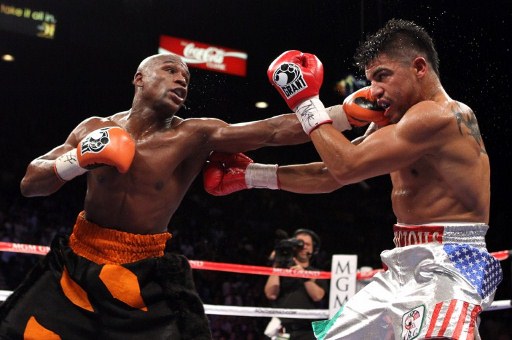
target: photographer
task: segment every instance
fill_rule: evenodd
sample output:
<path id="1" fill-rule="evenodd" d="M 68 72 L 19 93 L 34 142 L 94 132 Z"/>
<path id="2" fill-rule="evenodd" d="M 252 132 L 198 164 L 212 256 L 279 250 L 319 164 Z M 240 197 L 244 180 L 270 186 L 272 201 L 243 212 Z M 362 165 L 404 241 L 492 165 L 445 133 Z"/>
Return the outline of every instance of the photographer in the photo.
<path id="1" fill-rule="evenodd" d="M 317 309 L 321 307 L 322 300 L 327 296 L 328 286 L 328 281 L 302 278 L 282 277 L 275 275 L 270 275 L 267 280 L 264 290 L 266 296 L 271 302 L 273 307 L 278 308 L 303 309 Z M 299 229 L 294 232 L 294 237 L 290 239 L 283 239 L 276 246 L 273 253 L 273 267 L 289 268 L 297 270 L 319 270 L 311 266 L 311 258 L 319 252 L 320 240 L 317 234 L 311 230 L 307 229 Z M 301 340 L 315 339 L 312 328 L 310 319 L 281 318 L 281 326 L 278 333 L 278 338 L 282 339 Z"/>

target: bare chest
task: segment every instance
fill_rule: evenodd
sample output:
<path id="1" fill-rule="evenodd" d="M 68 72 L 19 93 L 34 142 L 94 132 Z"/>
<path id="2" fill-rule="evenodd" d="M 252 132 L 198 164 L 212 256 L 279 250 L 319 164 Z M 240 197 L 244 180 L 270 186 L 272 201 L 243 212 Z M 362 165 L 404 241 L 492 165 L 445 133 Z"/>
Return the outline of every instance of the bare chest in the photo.
<path id="1" fill-rule="evenodd" d="M 195 177 L 205 161 L 207 154 L 203 154 L 197 144 L 190 141 L 175 138 L 173 139 L 156 139 L 142 142 L 137 145 L 137 149 L 133 164 L 130 170 L 132 176 L 141 181 L 155 182 L 156 186 L 162 185 L 163 182 L 178 180 L 184 180 Z"/>
<path id="2" fill-rule="evenodd" d="M 394 207 L 406 207 L 409 209 L 416 205 L 420 205 L 428 201 L 434 196 L 438 195 L 449 187 L 442 176 L 438 172 L 437 168 L 429 162 L 424 160 L 421 160 L 406 168 L 402 169 L 391 174 L 392 186 L 392 199 Z"/>
<path id="3" fill-rule="evenodd" d="M 189 185 L 201 170 L 207 156 L 206 152 L 201 152 L 199 147 L 190 140 L 181 140 L 177 138 L 153 138 L 151 139 L 137 142 L 135 156 L 129 171 L 125 174 L 119 174 L 114 168 L 104 168 L 96 172 L 95 177 L 97 183 L 108 190 L 121 191 L 142 194 L 179 194 L 187 189 Z"/>

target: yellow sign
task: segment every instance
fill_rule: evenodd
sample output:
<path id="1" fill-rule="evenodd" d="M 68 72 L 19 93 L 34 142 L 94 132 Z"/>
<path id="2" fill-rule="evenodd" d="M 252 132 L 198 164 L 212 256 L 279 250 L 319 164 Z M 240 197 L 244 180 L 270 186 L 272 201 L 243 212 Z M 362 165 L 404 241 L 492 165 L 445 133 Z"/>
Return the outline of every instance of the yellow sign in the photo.
<path id="1" fill-rule="evenodd" d="M 53 39 L 55 35 L 57 21 L 55 15 L 45 10 L 23 7 L 18 7 L 4 2 L 0 2 L 0 29 L 10 30 L 18 33 L 22 33 L 30 35 L 35 35 L 42 38 Z"/>

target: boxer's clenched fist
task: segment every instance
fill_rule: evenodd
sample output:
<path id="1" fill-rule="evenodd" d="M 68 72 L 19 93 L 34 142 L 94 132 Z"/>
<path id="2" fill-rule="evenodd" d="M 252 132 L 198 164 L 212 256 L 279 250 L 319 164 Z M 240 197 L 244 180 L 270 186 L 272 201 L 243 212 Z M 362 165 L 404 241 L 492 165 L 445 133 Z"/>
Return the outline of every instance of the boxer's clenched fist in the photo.
<path id="1" fill-rule="evenodd" d="M 370 87 L 368 86 L 356 91 L 346 98 L 343 103 L 343 109 L 345 112 L 349 122 L 353 126 L 363 126 L 373 122 L 377 124 L 377 126 L 381 127 L 389 124 L 389 119 L 384 116 L 385 109 L 377 105 L 376 99 L 372 97 Z"/>
<path id="2" fill-rule="evenodd" d="M 259 188 L 278 189 L 277 172 L 277 165 L 271 165 L 255 163 L 252 159 L 242 153 L 233 154 L 217 152 L 213 152 L 209 158 L 207 164 L 203 170 L 203 182 L 205 190 L 212 195 L 219 196 L 227 195 L 237 191 L 253 188 Z"/>
<path id="3" fill-rule="evenodd" d="M 317 127 L 323 124 L 332 122 L 326 111 L 324 106 L 318 97 L 323 80 L 323 66 L 321 62 L 315 55 L 294 50 L 290 50 L 285 52 L 275 59 L 268 68 L 267 75 L 270 81 L 289 106 L 296 114 L 303 127 L 304 131 L 308 134 Z"/>
<path id="4" fill-rule="evenodd" d="M 77 148 L 71 150 L 58 157 L 55 161 L 54 168 L 56 174 L 63 180 L 67 181 L 77 176 L 82 174 L 95 167 L 104 165 L 115 166 L 120 173 L 127 172 L 131 164 L 135 154 L 135 142 L 125 130 L 119 127 L 105 127 L 93 131 L 80 141 Z"/>

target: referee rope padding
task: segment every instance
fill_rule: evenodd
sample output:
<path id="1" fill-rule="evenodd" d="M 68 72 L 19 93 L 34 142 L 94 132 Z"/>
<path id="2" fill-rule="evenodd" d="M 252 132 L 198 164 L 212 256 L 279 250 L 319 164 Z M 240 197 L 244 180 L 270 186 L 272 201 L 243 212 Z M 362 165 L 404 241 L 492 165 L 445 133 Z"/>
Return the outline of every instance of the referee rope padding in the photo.
<path id="1" fill-rule="evenodd" d="M 280 317 L 306 319 L 327 319 L 329 316 L 329 309 L 292 309 L 257 307 L 227 306 L 204 304 L 206 314 L 241 316 L 266 317 Z M 273 275 L 304 278 L 327 279 L 331 279 L 331 273 L 324 271 L 311 271 L 248 265 L 215 262 L 196 260 L 188 260 L 193 269 L 204 270 L 209 270 L 258 275 Z M 50 249 L 48 246 L 34 245 L 18 243 L 0 242 L 0 252 L 10 252 L 41 255 L 48 253 Z M 487 311 L 506 309 L 512 308 L 512 304 L 511 300 L 502 300 L 498 301 L 494 301 Z M 356 277 L 358 281 L 363 281 L 370 280 L 375 274 L 385 269 L 374 269 L 369 271 L 358 271 Z M 511 249 L 491 253 L 495 258 L 501 261 L 508 259 L 512 251 Z M 13 292 L 5 290 L 0 290 L 0 301 L 4 301 Z"/>

